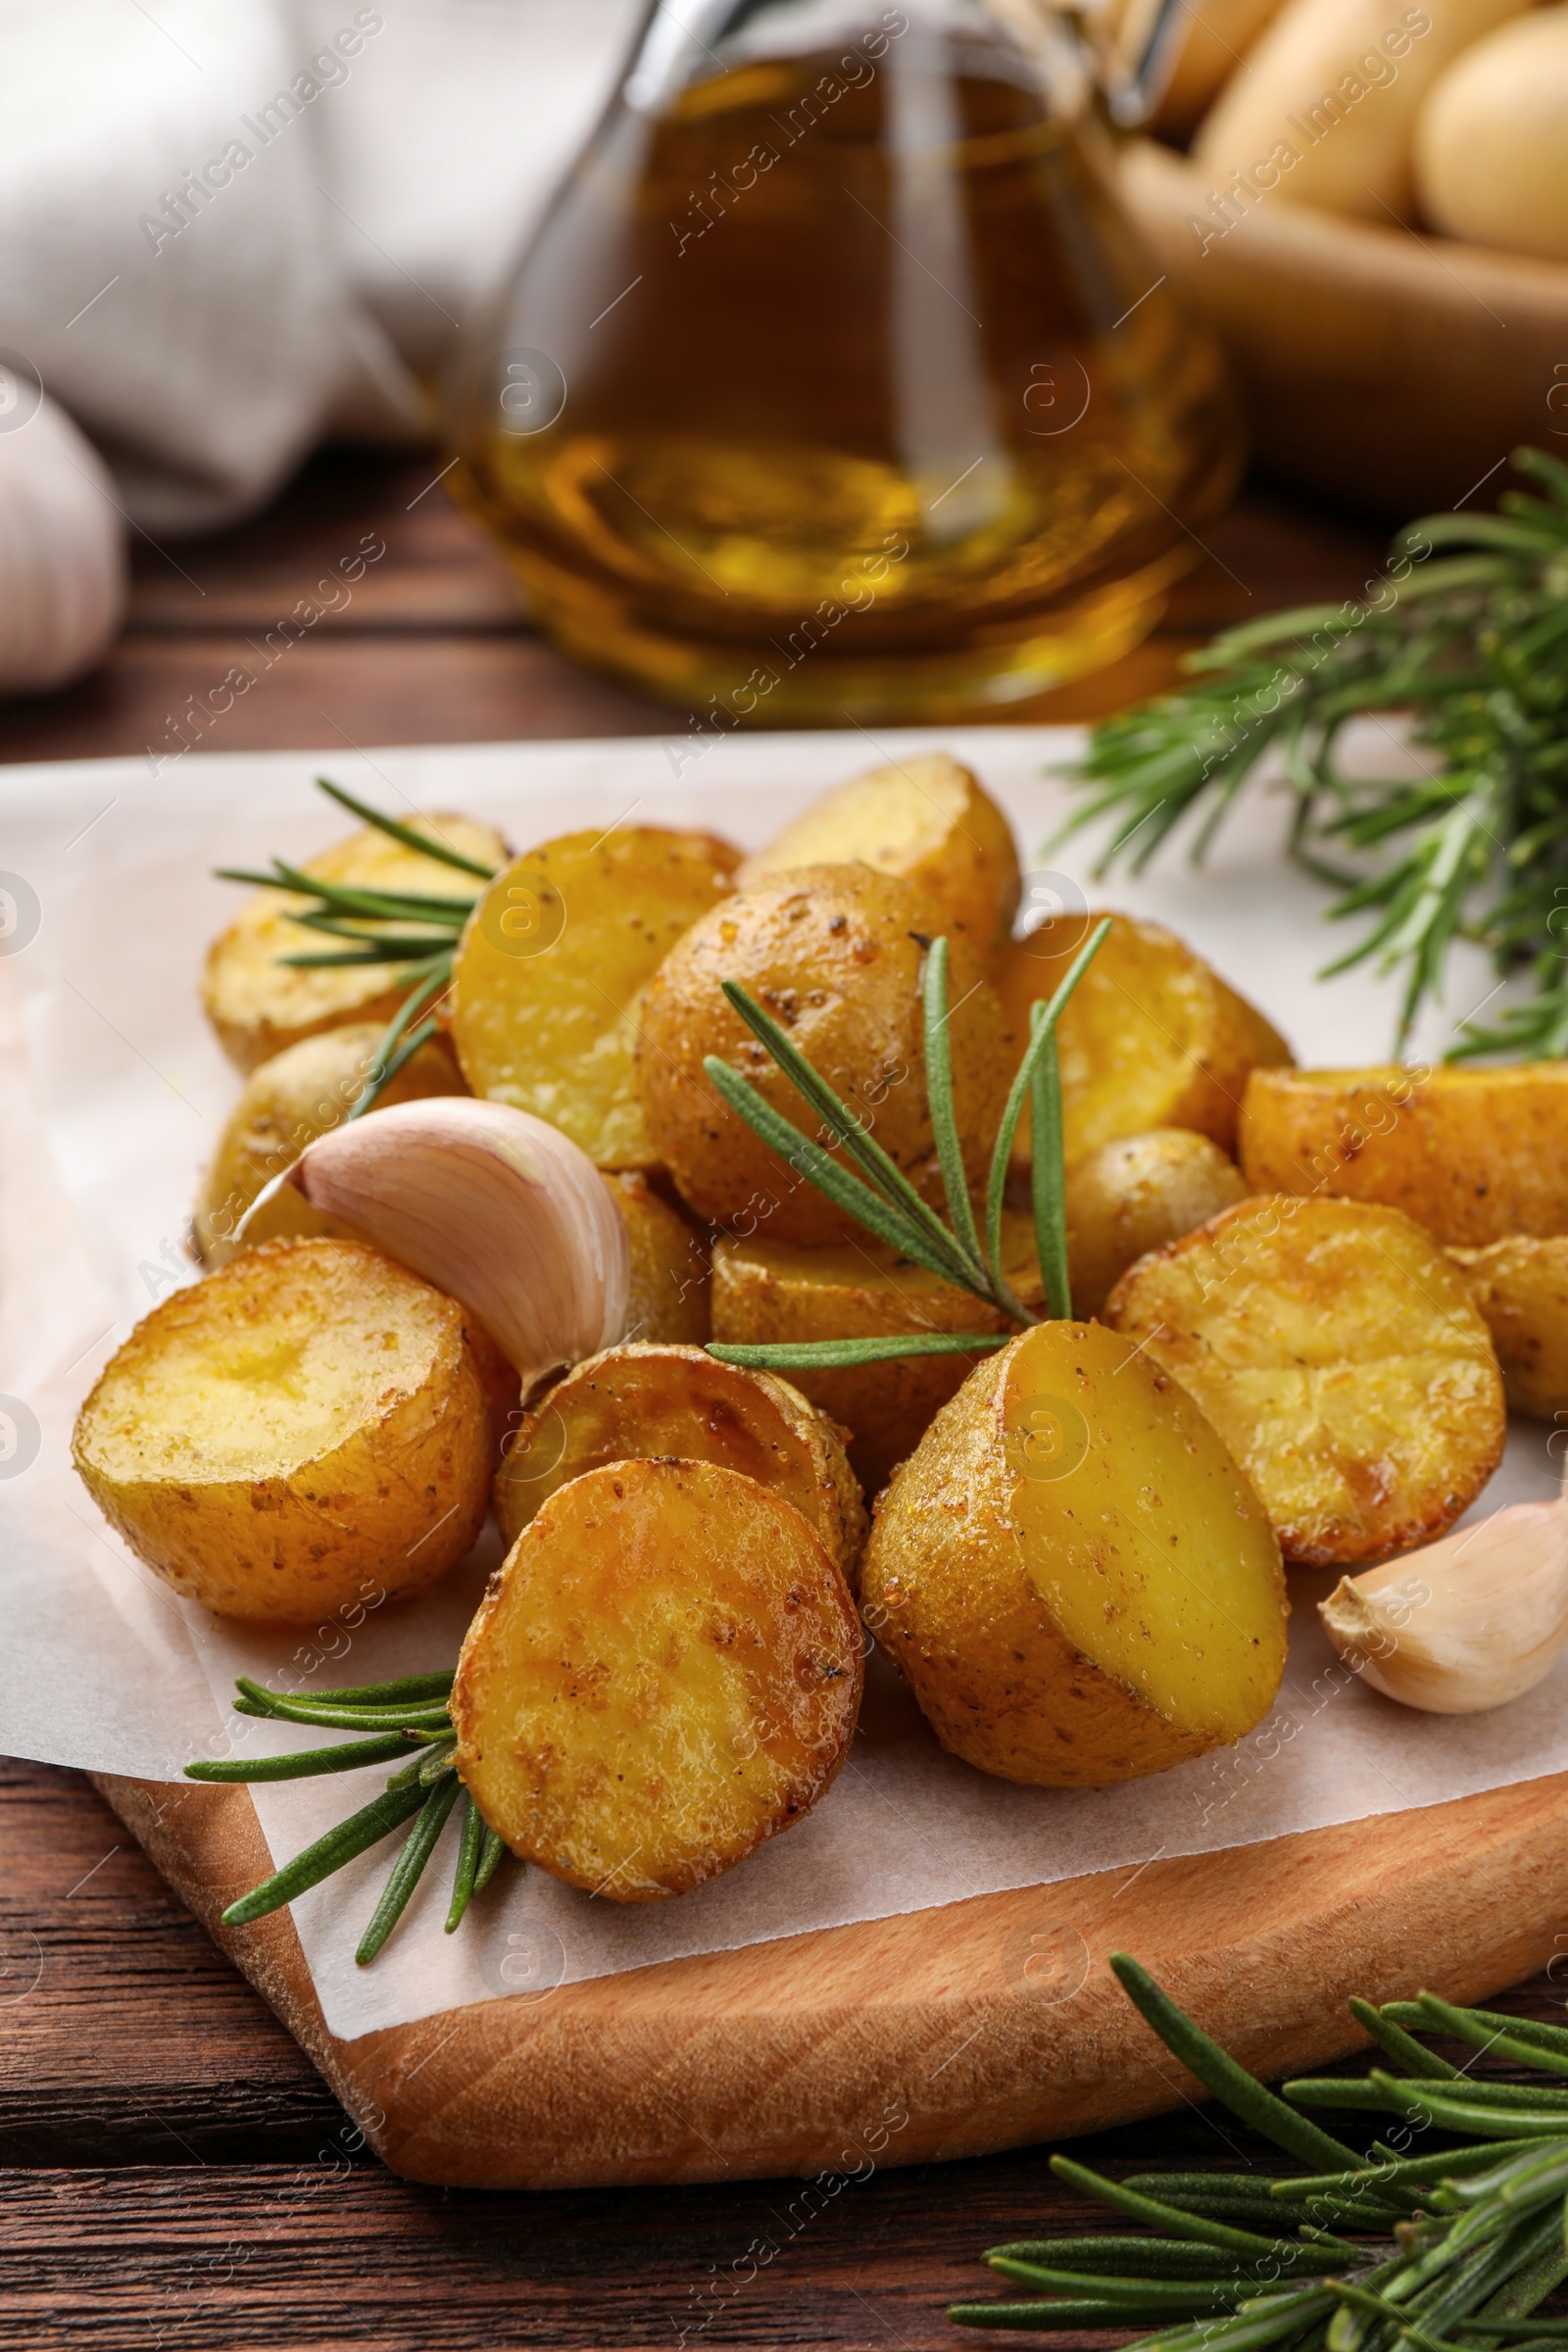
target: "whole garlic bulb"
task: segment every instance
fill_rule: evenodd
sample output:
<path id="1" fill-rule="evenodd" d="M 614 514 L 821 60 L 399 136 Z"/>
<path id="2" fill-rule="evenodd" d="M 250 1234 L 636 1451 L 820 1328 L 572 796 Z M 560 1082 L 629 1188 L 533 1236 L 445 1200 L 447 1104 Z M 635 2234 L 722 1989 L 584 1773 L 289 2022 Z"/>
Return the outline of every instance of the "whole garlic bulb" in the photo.
<path id="1" fill-rule="evenodd" d="M 0 356 L 0 694 L 40 693 L 69 683 L 94 666 L 115 639 L 122 619 L 126 590 L 123 527 L 111 476 L 97 453 L 66 414 Z"/>
<path id="2" fill-rule="evenodd" d="M 285 1184 L 465 1305 L 479 1319 L 517 1372 L 524 1396 L 544 1375 L 614 1345 L 624 1333 L 629 1288 L 629 1250 L 624 1219 L 592 1160 L 561 1131 L 517 1108 L 465 1097 L 439 1097 L 379 1109 L 318 1137 L 251 1203 L 239 1235 Z"/>
<path id="3" fill-rule="evenodd" d="M 1369 1684 L 1390 1697 L 1422 1710 L 1452 1714 L 1483 1711 L 1518 1698 L 1544 1679 L 1568 1646 L 1568 1502 L 1557 1500 L 1509 1506 L 1475 1527 L 1456 1530 L 1439 1542 L 1342 1582 L 1318 1610 L 1332 1643 Z"/>

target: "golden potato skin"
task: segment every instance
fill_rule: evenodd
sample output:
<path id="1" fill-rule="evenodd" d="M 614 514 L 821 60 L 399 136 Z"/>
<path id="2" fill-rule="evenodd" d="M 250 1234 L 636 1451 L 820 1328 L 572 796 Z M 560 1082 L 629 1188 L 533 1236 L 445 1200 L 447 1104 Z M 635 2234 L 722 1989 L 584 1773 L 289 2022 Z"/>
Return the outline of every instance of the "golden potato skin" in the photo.
<path id="1" fill-rule="evenodd" d="M 634 1054 L 644 990 L 663 957 L 696 919 L 728 894 L 739 852 L 710 834 L 625 825 L 563 835 L 527 851 L 494 880 L 466 925 L 458 951 L 447 1017 L 461 1066 L 474 1094 L 529 1111 L 562 1129 L 603 1169 L 647 1169 L 659 1163 L 639 1107 Z"/>
<path id="2" fill-rule="evenodd" d="M 329 949 L 335 944 L 288 919 L 289 911 L 309 906 L 305 898 L 280 890 L 259 891 L 209 951 L 202 983 L 203 1004 L 227 1055 L 245 1073 L 306 1038 L 353 1022 L 389 1023 L 407 992 L 396 965 L 299 969 L 278 962 L 279 956 Z M 477 878 L 408 849 L 373 827 L 366 827 L 300 864 L 302 872 L 323 880 L 448 898 L 464 898 L 482 887 Z M 483 864 L 501 865 L 507 848 L 496 830 L 460 814 L 437 812 L 405 820 L 416 831 L 426 831 L 457 853 Z"/>
<path id="3" fill-rule="evenodd" d="M 1448 1253 L 1460 1269 L 1471 1298 L 1486 1322 L 1498 1356 L 1507 1403 L 1515 1412 L 1549 1421 L 1568 1409 L 1568 1238 L 1514 1237 L 1478 1250 L 1452 1249 Z"/>
<path id="4" fill-rule="evenodd" d="M 772 1154 L 716 1094 L 704 1072 L 705 1055 L 717 1055 L 739 1070 L 775 1108 L 813 1139 L 819 1122 L 721 993 L 721 980 L 738 982 L 788 1030 L 793 1043 L 846 1103 L 862 1111 L 876 1139 L 922 1193 L 940 1200 L 941 1188 L 927 1107 L 919 987 L 924 951 L 940 917 L 908 884 L 858 864 L 792 870 L 738 894 L 699 920 L 666 957 L 648 988 L 638 1048 L 639 1084 L 649 1137 L 684 1200 L 698 1214 L 746 1235 L 764 1228 L 769 1239 L 816 1245 L 858 1233 L 858 1225 Z M 957 1126 L 971 1182 L 983 1174 L 1007 1089 L 1009 1054 L 999 1004 L 971 949 L 956 938 L 950 967 L 951 1038 Z"/>
<path id="5" fill-rule="evenodd" d="M 1065 1177 L 1065 1200 L 1073 1311 L 1081 1317 L 1098 1317 L 1115 1282 L 1138 1257 L 1178 1238 L 1248 1196 L 1249 1188 L 1237 1167 L 1208 1138 L 1192 1129 L 1160 1128 L 1104 1144 L 1076 1162 Z"/>
<path id="6" fill-rule="evenodd" d="M 625 1341 L 702 1345 L 711 1336 L 710 1256 L 706 1235 L 658 1194 L 640 1171 L 621 1171 L 605 1177 L 626 1224 L 630 1257 L 630 1273 Z"/>
<path id="7" fill-rule="evenodd" d="M 939 911 L 944 932 L 966 938 L 992 971 L 1008 943 L 1020 894 L 1020 876 L 1015 843 L 1007 819 L 968 768 L 941 753 L 908 755 L 903 761 L 867 771 L 823 794 L 765 849 L 745 858 L 736 880 L 742 891 L 773 874 L 800 867 L 859 862 L 907 881 L 924 894 Z"/>
<path id="8" fill-rule="evenodd" d="M 1159 925 L 1121 913 L 1075 992 L 1058 1024 L 1065 1157 L 1068 1165 L 1107 1142 L 1160 1127 L 1189 1128 L 1205 1135 L 1227 1152 L 1233 1148 L 1247 1076 L 1255 1065 L 1291 1062 L 1291 1050 L 1269 1022 L 1176 936 Z M 1030 1004 L 1052 996 L 1103 912 L 1058 918 L 1011 947 L 999 985 L 1004 1010 L 1014 1040 L 1014 1068 L 1028 1043 Z M 1014 1144 L 1014 1164 L 1027 1164 L 1030 1151 L 1026 1119 Z"/>
<path id="9" fill-rule="evenodd" d="M 943 1745 L 990 1775 L 1033 1786 L 1099 1787 L 1147 1776 L 1242 1737 L 1269 1712 L 1284 1669 L 1287 1606 L 1279 1554 L 1258 1498 L 1182 1388 L 1099 1325 L 1055 1321 L 1036 1326 L 974 1370 L 878 1499 L 862 1567 L 862 1617 L 901 1670 Z"/>
<path id="10" fill-rule="evenodd" d="M 987 1303 L 897 1254 L 892 1248 L 864 1234 L 857 1241 L 813 1249 L 770 1241 L 719 1239 L 713 1249 L 713 1339 L 757 1346 L 912 1332 L 1004 1333 L 1009 1320 Z M 940 1406 L 958 1391 L 976 1359 L 956 1355 L 902 1358 L 841 1370 L 809 1370 L 791 1375 L 795 1385 L 822 1410 L 850 1429 L 849 1459 L 868 1494 L 874 1494 L 915 1446 Z M 1024 1303 L 1039 1308 L 1043 1298 L 1031 1218 L 1010 1210 L 1004 1213 L 1004 1265 L 1009 1281 Z"/>
<path id="11" fill-rule="evenodd" d="M 846 1577 L 853 1577 L 867 1524 L 861 1493 L 846 1458 L 839 1430 L 790 1384 L 773 1375 L 722 1364 L 697 1347 L 625 1345 L 582 1361 L 541 1394 L 523 1419 L 495 1488 L 495 1513 L 510 1544 L 552 1494 L 584 1471 L 615 1461 L 667 1457 L 717 1462 L 782 1494 L 802 1513 Z"/>
<path id="12" fill-rule="evenodd" d="M 490 1483 L 484 1401 L 458 1305 L 394 1262 L 353 1242 L 306 1239 L 242 1252 L 227 1266 L 163 1300 L 138 1326 L 102 1374 L 78 1415 L 73 1458 L 91 1494 L 132 1549 L 172 1587 L 220 1615 L 290 1624 L 360 1598 L 368 1580 L 390 1595 L 430 1586 L 468 1551 L 485 1518 Z"/>
<path id="13" fill-rule="evenodd" d="M 766 1838 L 801 1819 L 830 1787 L 854 1736 L 862 1682 L 861 1637 L 846 1583 L 807 1521 L 783 1496 L 725 1467 L 682 1461 L 627 1461 L 588 1471 L 555 1493 L 514 1543 L 466 1636 L 452 1696 L 460 1775 L 491 1826 L 516 1853 L 568 1884 L 616 1901 L 647 1902 L 682 1893 L 735 1865 Z"/>
<path id="14" fill-rule="evenodd" d="M 1401 1209 L 1448 1246 L 1482 1248 L 1516 1235 L 1544 1238 L 1568 1233 L 1568 1061 L 1549 1060 L 1493 1069 L 1371 1067 L 1363 1070 L 1255 1071 L 1248 1082 L 1239 1138 L 1239 1156 L 1252 1191 L 1325 1195 Z"/>
<path id="15" fill-rule="evenodd" d="M 202 1263 L 210 1269 L 225 1263 L 242 1245 L 233 1237 L 249 1206 L 270 1180 L 292 1164 L 309 1142 L 341 1124 L 363 1093 L 372 1071 L 384 1025 L 365 1023 L 336 1028 L 302 1041 L 253 1070 L 226 1123 L 192 1217 L 193 1239 Z M 244 1247 L 285 1238 L 356 1237 L 291 1187 L 285 1187 L 249 1226 Z M 419 1051 L 383 1091 L 378 1107 L 430 1097 L 467 1092 L 450 1053 L 434 1040 Z"/>
<path id="16" fill-rule="evenodd" d="M 1425 1231 L 1397 1211 L 1343 1201 L 1273 1196 L 1245 1201 L 1130 1268 L 1107 1300 L 1104 1318 L 1187 1387 L 1259 1493 L 1286 1557 L 1322 1565 L 1368 1563 L 1443 1534 L 1481 1491 L 1500 1459 L 1506 1428 L 1502 1384 L 1490 1335 L 1456 1269 Z"/>

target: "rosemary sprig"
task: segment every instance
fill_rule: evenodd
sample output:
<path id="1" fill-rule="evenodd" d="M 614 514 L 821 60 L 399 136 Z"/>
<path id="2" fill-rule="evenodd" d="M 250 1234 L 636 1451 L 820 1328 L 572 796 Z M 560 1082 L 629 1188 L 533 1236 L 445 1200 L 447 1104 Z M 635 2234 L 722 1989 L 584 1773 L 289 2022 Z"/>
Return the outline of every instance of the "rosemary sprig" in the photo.
<path id="1" fill-rule="evenodd" d="M 1065 2236 L 996 2246 L 983 2258 L 1002 2278 L 1039 2292 L 1028 2301 L 956 2304 L 948 2317 L 964 2326 L 1028 2331 L 1156 2325 L 1125 2352 L 1444 2352 L 1563 2339 L 1568 2320 L 1529 2316 L 1568 2276 L 1562 2206 L 1568 2187 L 1568 2114 L 1525 2144 L 1505 2136 L 1533 2103 L 1564 2095 L 1540 2086 L 1474 2082 L 1423 2047 L 1407 2029 L 1436 2031 L 1495 2049 L 1498 2027 L 1530 2059 L 1564 2058 L 1568 2033 L 1519 2022 L 1421 1995 L 1417 2003 L 1350 2004 L 1378 2045 L 1407 2067 L 1407 2082 L 1386 2074 L 1287 2083 L 1278 2096 L 1242 2069 L 1125 1954 L 1110 1960 L 1123 1988 L 1169 2050 L 1243 2121 L 1285 2149 L 1329 2167 L 1298 2179 L 1217 2173 L 1152 2175 L 1115 2183 L 1060 2155 L 1051 2162 L 1057 2178 L 1146 2228 L 1146 2236 Z M 1300 2105 L 1361 2106 L 1369 2082 L 1377 2105 L 1393 2104 L 1426 2130 L 1474 2133 L 1479 2144 L 1403 2158 L 1377 2147 L 1370 2162 L 1320 2132 Z M 1212 2218 L 1223 2211 L 1254 2226 L 1239 2228 Z"/>
<path id="2" fill-rule="evenodd" d="M 1056 840 L 1108 816 L 1117 828 L 1102 871 L 1126 849 L 1139 871 L 1185 817 L 1202 812 L 1193 854 L 1199 859 L 1269 748 L 1277 746 L 1297 801 L 1291 850 L 1299 863 L 1339 892 L 1330 916 L 1369 918 L 1358 944 L 1327 968 L 1334 972 L 1367 959 L 1404 976 L 1396 1044 L 1401 1050 L 1420 1007 L 1438 994 L 1450 942 L 1465 937 L 1490 947 L 1499 973 L 1528 965 L 1536 994 L 1487 1027 L 1466 1021 L 1452 1058 L 1498 1053 L 1543 1056 L 1568 1054 L 1568 980 L 1560 910 L 1568 901 L 1568 466 L 1539 450 L 1519 449 L 1512 461 L 1544 494 L 1504 493 L 1500 514 L 1429 515 L 1397 536 L 1377 593 L 1362 604 L 1293 611 L 1223 633 L 1187 662 L 1199 683 L 1100 724 L 1073 774 L 1088 797 Z M 1349 778 L 1337 763 L 1338 737 L 1351 717 L 1411 710 L 1415 742 L 1435 754 L 1435 773 L 1418 777 Z"/>
<path id="3" fill-rule="evenodd" d="M 307 903 L 285 918 L 308 932 L 347 943 L 336 950 L 302 950 L 276 958 L 290 968 L 398 968 L 408 993 L 377 1046 L 366 1085 L 348 1115 L 356 1118 L 374 1106 L 403 1066 L 437 1033 L 434 1020 L 412 1025 L 450 986 L 457 942 L 481 894 L 451 895 L 387 891 L 314 876 L 276 857 L 270 871 L 217 868 L 218 878 L 290 893 Z M 318 788 L 357 817 L 404 847 L 486 883 L 496 870 L 389 816 L 324 777 L 316 778 Z"/>
<path id="4" fill-rule="evenodd" d="M 445 1671 L 334 1690 L 316 1700 L 301 1700 L 241 1676 L 236 1683 L 235 1711 L 273 1720 L 375 1731 L 369 1739 L 250 1760 L 199 1760 L 185 1767 L 187 1778 L 206 1783 L 258 1783 L 331 1774 L 384 1762 L 414 1749 L 411 1759 L 388 1778 L 383 1792 L 319 1838 L 222 1912 L 223 1925 L 244 1925 L 286 1905 L 412 1819 L 412 1826 L 355 1955 L 361 1966 L 373 1961 L 397 1925 L 437 1844 L 448 1817 L 462 1796 L 466 1807 L 446 1932 L 456 1931 L 473 1898 L 488 1883 L 506 1849 L 456 1776 L 456 1740 L 446 1702 L 455 1677 Z"/>
<path id="5" fill-rule="evenodd" d="M 956 1115 L 948 1029 L 948 942 L 940 937 L 927 948 L 921 981 L 928 1111 L 950 1215 L 945 1223 L 781 1028 L 737 983 L 722 983 L 727 1000 L 862 1174 L 854 1175 L 768 1102 L 746 1078 L 715 1054 L 704 1066 L 716 1091 L 771 1151 L 863 1227 L 912 1260 L 1026 1328 L 1042 1320 L 1009 1286 L 1003 1271 L 1003 1208 L 1013 1139 L 1026 1103 L 1031 1106 L 1033 1203 L 1037 1250 L 1049 1315 L 1069 1314 L 1060 1098 L 1055 1032 L 1062 1012 L 1110 927 L 1108 918 L 1096 927 L 1049 1003 L 1031 1007 L 1031 1040 L 1012 1082 L 993 1148 L 987 1184 L 985 1240 L 983 1244 L 969 1196 Z M 723 1361 L 749 1368 L 781 1370 L 837 1369 L 906 1356 L 983 1351 L 1004 1346 L 1008 1335 L 896 1334 L 881 1338 L 771 1344 L 710 1343 L 709 1351 Z"/>

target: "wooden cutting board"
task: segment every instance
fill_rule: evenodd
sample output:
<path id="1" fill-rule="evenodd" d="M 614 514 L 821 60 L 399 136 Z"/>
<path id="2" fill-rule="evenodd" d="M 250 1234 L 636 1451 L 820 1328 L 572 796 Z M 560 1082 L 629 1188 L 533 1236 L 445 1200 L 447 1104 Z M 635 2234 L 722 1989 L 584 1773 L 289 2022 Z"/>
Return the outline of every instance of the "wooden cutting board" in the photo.
<path id="1" fill-rule="evenodd" d="M 977 2154 L 1135 2119 L 1202 2095 L 1133 2012 L 1105 1967 L 1108 1952 L 1128 1948 L 1246 2065 L 1277 2077 L 1358 2046 L 1343 2002 L 1355 1991 L 1380 2001 L 1429 1988 L 1454 2000 L 1480 2000 L 1539 1969 L 1568 1938 L 1568 1773 L 1465 1799 L 1208 1855 L 1166 1860 L 635 1971 L 524 1999 L 471 2005 L 346 2041 L 327 2033 L 287 1911 L 235 1931 L 218 1924 L 222 1907 L 272 1868 L 248 1791 L 94 1776 L 98 1788 L 160 1870 L 286 2024 L 390 2168 L 413 2180 L 456 2187 L 553 2188 L 854 2172 Z"/>

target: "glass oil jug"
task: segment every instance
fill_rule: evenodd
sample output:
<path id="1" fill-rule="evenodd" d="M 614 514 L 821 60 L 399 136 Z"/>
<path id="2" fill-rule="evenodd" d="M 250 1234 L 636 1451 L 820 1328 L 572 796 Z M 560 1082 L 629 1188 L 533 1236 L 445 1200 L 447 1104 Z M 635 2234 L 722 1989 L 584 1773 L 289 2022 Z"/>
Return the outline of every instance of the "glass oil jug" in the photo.
<path id="1" fill-rule="evenodd" d="M 1113 195 L 1109 141 L 1070 24 L 1035 0 L 664 0 L 646 19 L 626 78 L 510 282 L 466 332 L 448 392 L 456 489 L 513 556 L 542 627 L 582 662 L 719 725 L 941 721 L 1013 714 L 1043 692 L 1115 659 L 1152 626 L 1170 583 L 1198 557 L 1193 532 L 1226 504 L 1242 466 L 1239 426 L 1214 350 L 1180 315 Z"/>

